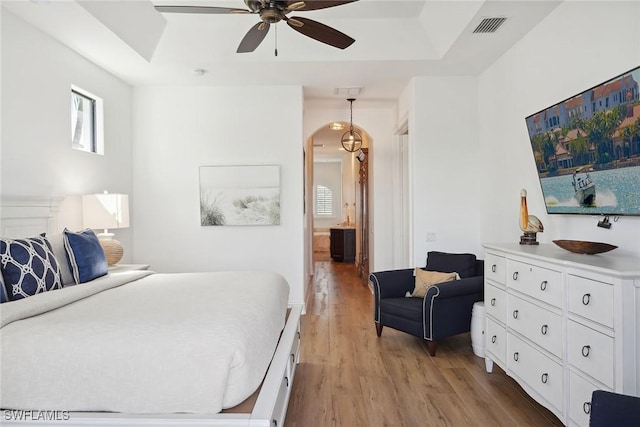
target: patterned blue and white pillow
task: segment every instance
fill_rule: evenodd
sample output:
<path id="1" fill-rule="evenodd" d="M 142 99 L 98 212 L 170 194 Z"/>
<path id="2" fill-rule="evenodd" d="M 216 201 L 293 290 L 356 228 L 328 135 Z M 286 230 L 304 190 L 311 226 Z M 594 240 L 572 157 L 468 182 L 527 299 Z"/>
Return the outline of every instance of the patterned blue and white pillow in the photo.
<path id="1" fill-rule="evenodd" d="M 0 238 L 0 267 L 8 300 L 17 300 L 50 290 L 63 288 L 58 262 L 54 255 L 50 244 L 44 235 L 23 239 L 16 239 Z"/>
<path id="2" fill-rule="evenodd" d="M 105 275 L 108 273 L 108 266 L 105 254 L 96 235 L 91 229 L 87 229 L 81 232 L 72 232 L 65 228 L 64 233 L 64 243 L 70 268 L 76 284 L 84 283 Z"/>

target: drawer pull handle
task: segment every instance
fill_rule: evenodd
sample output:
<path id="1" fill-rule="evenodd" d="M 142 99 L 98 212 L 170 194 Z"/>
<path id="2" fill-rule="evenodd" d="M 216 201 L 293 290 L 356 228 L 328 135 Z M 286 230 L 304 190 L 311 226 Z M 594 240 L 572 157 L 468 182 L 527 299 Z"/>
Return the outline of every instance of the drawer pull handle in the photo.
<path id="1" fill-rule="evenodd" d="M 286 387 L 289 387 L 289 382 L 288 377 L 285 376 L 284 378 L 286 383 Z"/>
<path id="2" fill-rule="evenodd" d="M 584 345 L 586 346 L 583 346 L 581 351 L 583 356 L 585 358 L 589 356 L 590 350 L 590 346 L 588 345 Z"/>
<path id="3" fill-rule="evenodd" d="M 515 361 L 517 362 L 519 358 L 519 354 L 518 352 L 514 352 L 513 356 L 514 360 Z"/>
<path id="4" fill-rule="evenodd" d="M 543 373 L 541 376 L 541 382 L 544 384 L 546 384 L 548 380 L 548 373 Z"/>
<path id="5" fill-rule="evenodd" d="M 548 331 L 548 325 L 544 324 L 546 325 L 542 325 L 541 330 L 542 335 L 546 335 Z"/>
<path id="6" fill-rule="evenodd" d="M 518 278 L 518 272 L 514 272 L 512 277 L 515 282 Z"/>
<path id="7" fill-rule="evenodd" d="M 592 296 L 588 293 L 583 295 L 582 300 L 583 305 L 587 306 L 590 302 L 590 298 Z"/>
<path id="8" fill-rule="evenodd" d="M 492 343 L 495 343 L 497 339 L 497 336 L 495 335 L 493 335 L 491 339 Z"/>
<path id="9" fill-rule="evenodd" d="M 513 313 L 513 318 L 516 319 L 518 318 L 518 310 L 514 310 Z"/>
<path id="10" fill-rule="evenodd" d="M 546 281 L 542 281 L 540 285 L 540 287 L 541 291 L 545 291 L 547 287 L 548 282 Z"/>
<path id="11" fill-rule="evenodd" d="M 490 302 L 491 307 L 492 306 L 495 306 L 496 304 L 496 299 L 494 298 L 492 298 Z"/>
<path id="12" fill-rule="evenodd" d="M 494 274 L 495 273 L 497 268 L 496 264 L 493 264 L 491 268 L 491 270 Z"/>
<path id="13" fill-rule="evenodd" d="M 589 402 L 584 402 L 583 405 L 583 412 L 588 415 L 590 414 L 591 407 L 591 403 Z"/>
<path id="14" fill-rule="evenodd" d="M 293 354 L 289 355 L 291 356 L 291 362 L 294 363 L 295 361 L 295 355 Z"/>

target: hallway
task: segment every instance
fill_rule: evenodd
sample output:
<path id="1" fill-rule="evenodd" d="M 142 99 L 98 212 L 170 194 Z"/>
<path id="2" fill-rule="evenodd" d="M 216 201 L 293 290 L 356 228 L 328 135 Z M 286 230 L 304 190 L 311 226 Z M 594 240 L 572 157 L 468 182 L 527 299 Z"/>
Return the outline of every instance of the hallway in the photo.
<path id="1" fill-rule="evenodd" d="M 293 386 L 286 422 L 286 427 L 363 426 L 547 426 L 562 425 L 555 417 L 528 397 L 512 379 L 496 366 L 493 374 L 486 374 L 483 360 L 472 353 L 469 333 L 441 341 L 436 358 L 429 357 L 423 340 L 385 327 L 381 339 L 376 336 L 372 313 L 372 295 L 367 286 L 357 277 L 355 264 L 326 261 L 315 261 L 316 271 L 309 291 L 306 315 L 302 319 L 302 345 L 300 361 Z"/>

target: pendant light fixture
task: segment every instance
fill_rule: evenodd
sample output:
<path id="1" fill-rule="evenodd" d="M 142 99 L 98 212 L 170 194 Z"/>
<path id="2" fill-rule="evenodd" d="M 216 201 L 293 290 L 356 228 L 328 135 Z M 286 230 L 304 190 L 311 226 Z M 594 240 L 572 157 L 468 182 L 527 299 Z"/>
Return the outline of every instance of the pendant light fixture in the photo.
<path id="1" fill-rule="evenodd" d="M 353 153 L 359 151 L 362 146 L 362 136 L 358 132 L 354 130 L 353 125 L 352 114 L 354 98 L 350 98 L 346 100 L 350 103 L 350 124 L 349 131 L 343 134 L 341 141 L 342 147 L 348 152 Z"/>

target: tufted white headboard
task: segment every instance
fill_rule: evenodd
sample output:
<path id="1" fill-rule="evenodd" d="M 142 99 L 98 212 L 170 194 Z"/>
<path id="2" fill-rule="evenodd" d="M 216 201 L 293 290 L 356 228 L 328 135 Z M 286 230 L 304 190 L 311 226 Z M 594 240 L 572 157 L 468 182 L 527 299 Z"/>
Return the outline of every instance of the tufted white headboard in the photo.
<path id="1" fill-rule="evenodd" d="M 0 199 L 0 236 L 14 238 L 28 237 L 37 235 L 43 232 L 50 234 L 56 230 L 57 222 L 57 216 L 60 205 L 63 201 L 63 197 L 26 197 L 2 196 Z"/>

